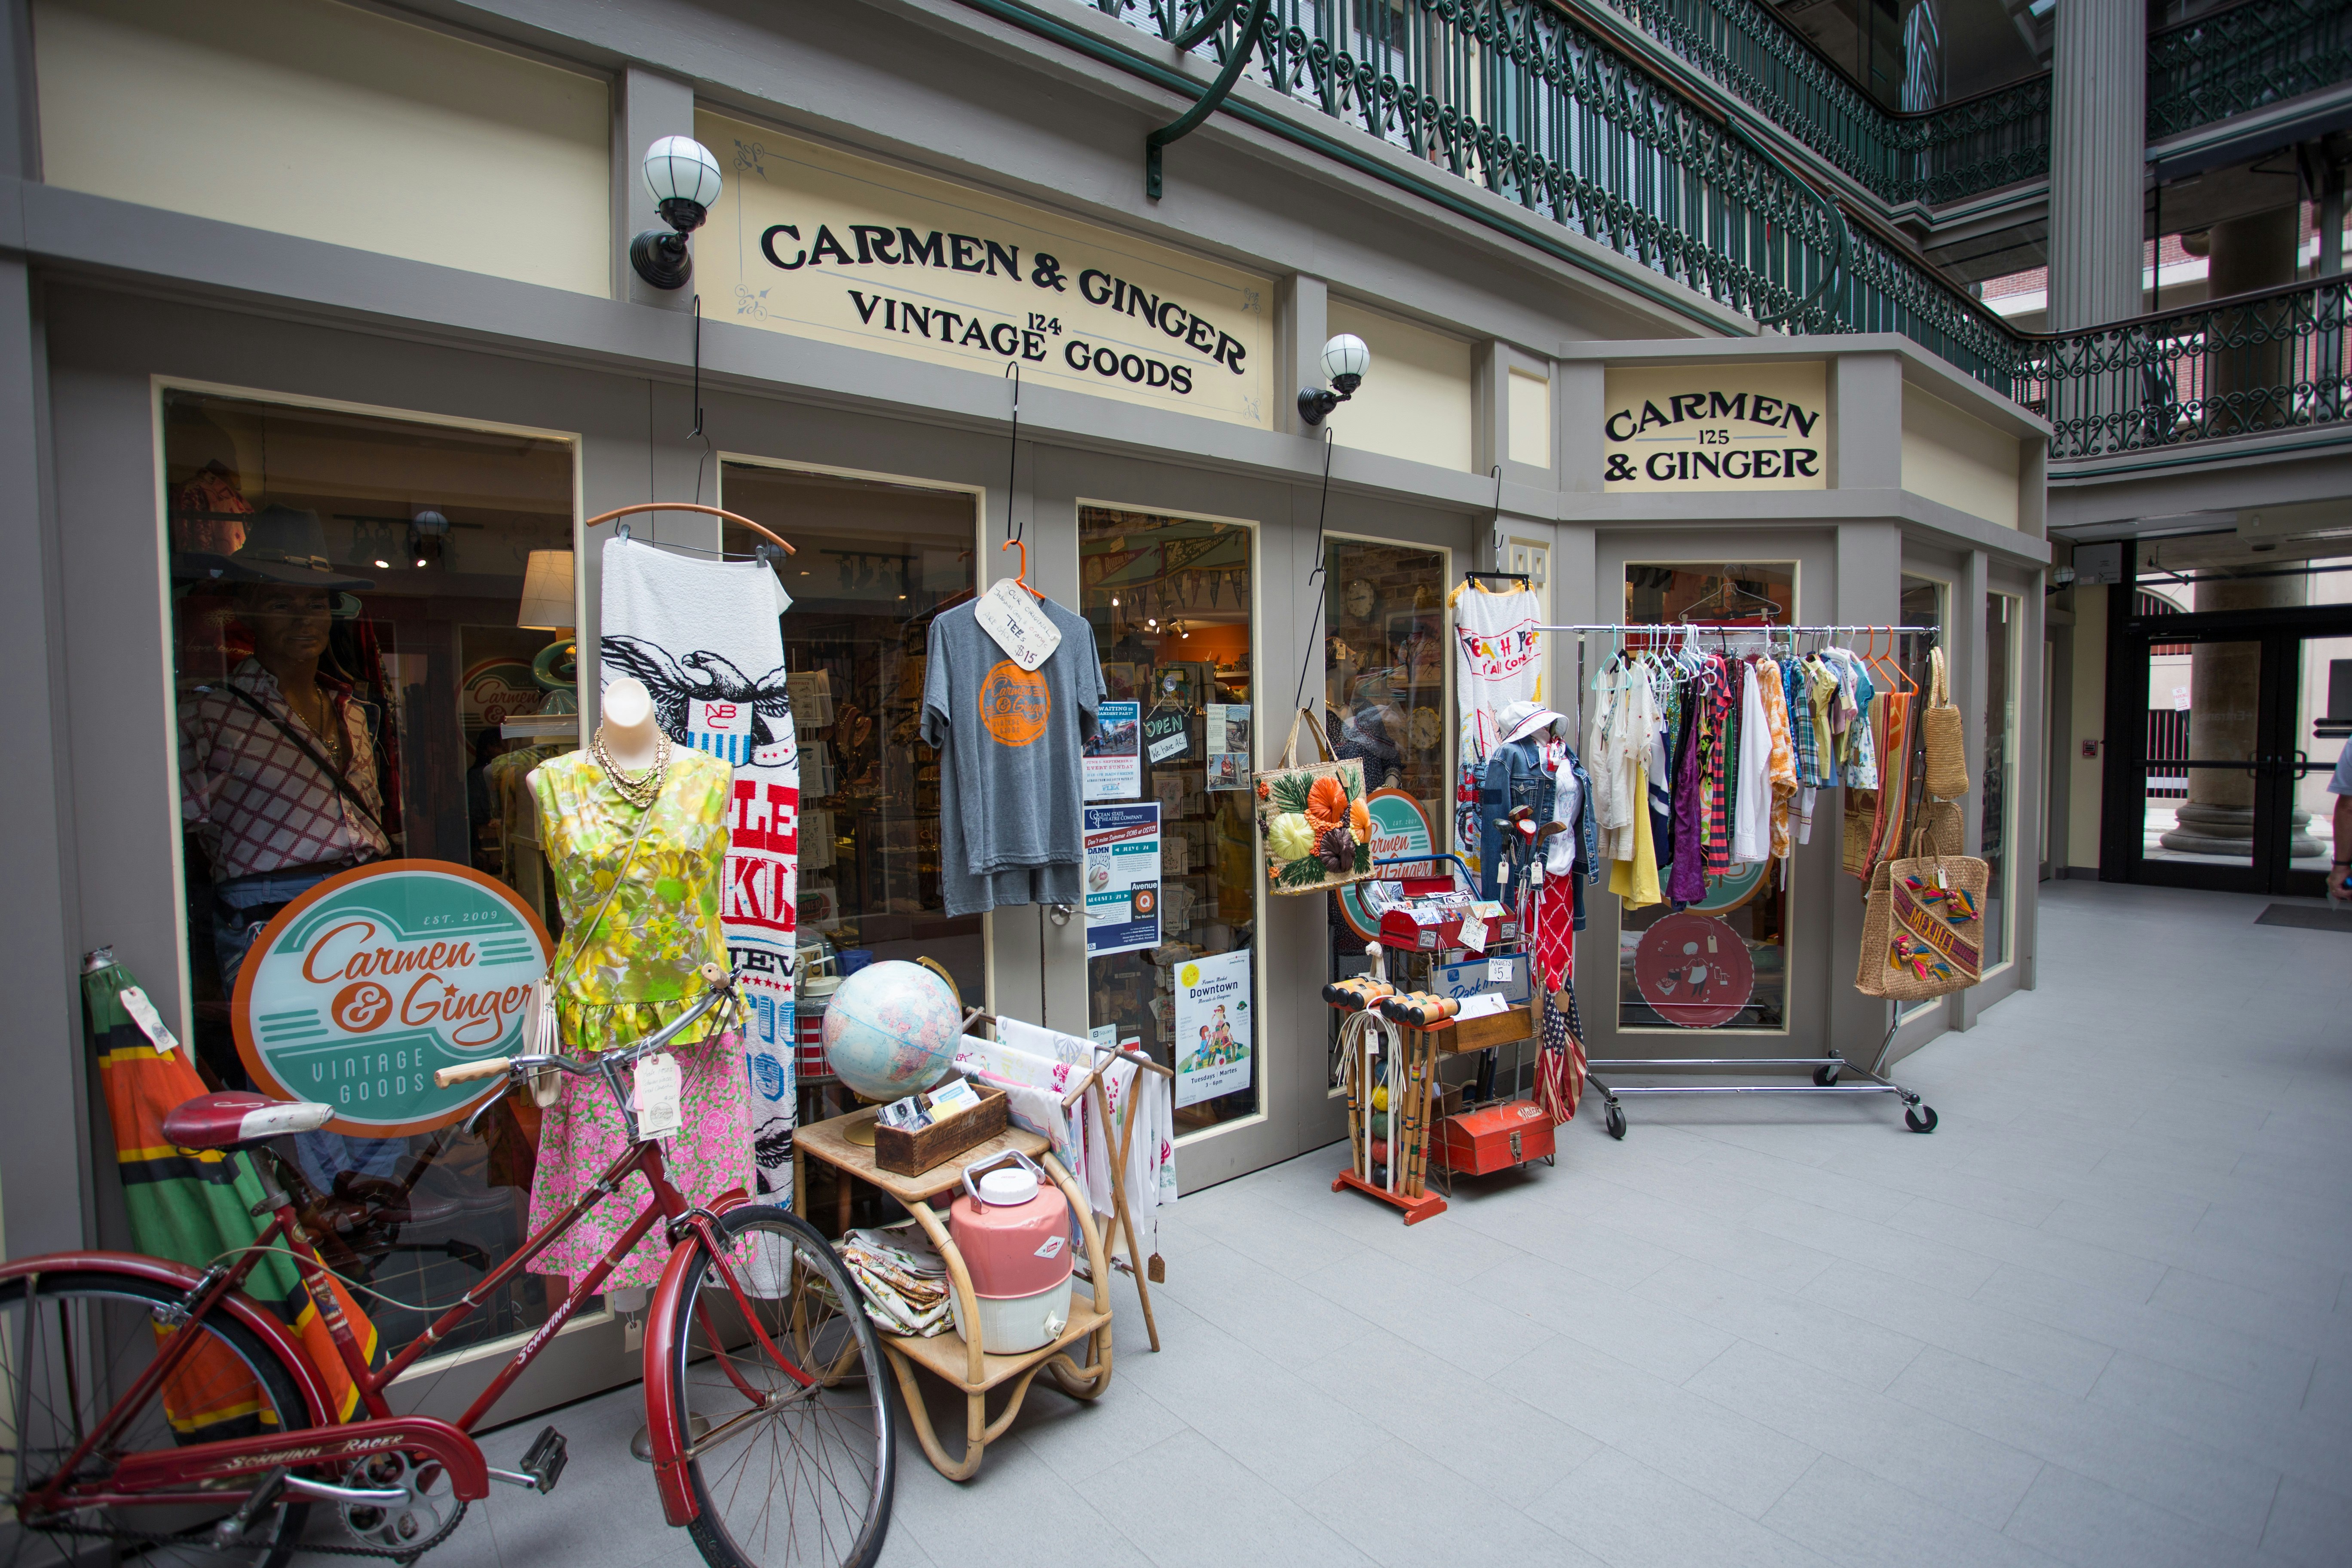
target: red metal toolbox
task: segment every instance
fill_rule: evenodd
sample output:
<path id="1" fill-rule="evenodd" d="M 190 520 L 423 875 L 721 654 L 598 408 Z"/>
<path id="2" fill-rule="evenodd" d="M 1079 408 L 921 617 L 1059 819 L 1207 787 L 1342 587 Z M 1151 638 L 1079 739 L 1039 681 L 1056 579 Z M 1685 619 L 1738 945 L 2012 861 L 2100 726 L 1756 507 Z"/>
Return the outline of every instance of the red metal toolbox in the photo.
<path id="1" fill-rule="evenodd" d="M 1444 1169 L 1454 1173 L 1481 1175 L 1521 1165 L 1535 1158 L 1549 1158 L 1555 1152 L 1555 1130 L 1548 1115 L 1530 1099 L 1498 1104 L 1445 1118 L 1439 1122 L 1432 1151 Z"/>

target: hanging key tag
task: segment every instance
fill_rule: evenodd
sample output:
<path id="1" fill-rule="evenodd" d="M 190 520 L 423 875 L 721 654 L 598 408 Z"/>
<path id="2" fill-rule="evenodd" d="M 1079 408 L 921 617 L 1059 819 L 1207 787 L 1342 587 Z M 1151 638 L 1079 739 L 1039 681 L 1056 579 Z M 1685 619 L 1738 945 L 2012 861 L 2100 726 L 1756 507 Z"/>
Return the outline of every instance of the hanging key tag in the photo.
<path id="1" fill-rule="evenodd" d="M 975 604 L 975 616 L 979 625 L 1024 671 L 1034 671 L 1050 657 L 1061 641 L 1061 633 L 1045 616 L 1037 600 L 1014 579 L 1000 579 Z"/>
<path id="2" fill-rule="evenodd" d="M 651 1142 L 671 1137 L 682 1129 L 681 1070 L 675 1058 L 664 1052 L 640 1061 L 635 1068 L 635 1092 L 638 1142 Z"/>
<path id="3" fill-rule="evenodd" d="M 141 986 L 132 985 L 123 988 L 117 995 L 126 1012 L 159 1054 L 169 1054 L 178 1048 L 179 1041 Z"/>

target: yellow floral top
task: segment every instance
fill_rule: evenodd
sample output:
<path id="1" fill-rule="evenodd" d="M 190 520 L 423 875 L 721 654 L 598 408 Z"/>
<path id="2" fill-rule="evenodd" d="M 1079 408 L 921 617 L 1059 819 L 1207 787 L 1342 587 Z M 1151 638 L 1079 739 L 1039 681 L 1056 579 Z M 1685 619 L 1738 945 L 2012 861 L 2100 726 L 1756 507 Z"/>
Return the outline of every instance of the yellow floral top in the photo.
<path id="1" fill-rule="evenodd" d="M 633 857 L 628 847 L 641 815 L 614 787 L 588 752 L 572 752 L 543 763 L 531 779 L 545 844 L 555 876 L 566 929 L 554 961 L 556 1011 L 564 1044 L 573 1049 L 599 1050 L 631 1042 L 679 1016 L 704 990 L 695 970 L 706 961 L 729 962 L 722 922 L 723 864 L 729 848 L 732 771 L 728 763 L 705 752 L 673 746 L 668 773 Z M 627 878 L 591 931 L 580 927 L 604 899 L 626 858 Z"/>

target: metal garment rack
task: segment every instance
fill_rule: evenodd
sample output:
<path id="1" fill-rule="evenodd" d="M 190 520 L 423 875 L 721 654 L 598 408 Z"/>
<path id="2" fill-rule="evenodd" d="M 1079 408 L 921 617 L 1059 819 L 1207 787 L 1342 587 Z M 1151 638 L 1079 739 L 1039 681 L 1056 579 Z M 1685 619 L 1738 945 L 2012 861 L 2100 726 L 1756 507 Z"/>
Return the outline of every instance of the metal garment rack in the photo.
<path id="1" fill-rule="evenodd" d="M 1906 1126 L 1917 1134 L 1934 1131 L 1937 1115 L 1917 1095 L 1884 1076 L 1882 1068 L 1901 1019 L 1894 1017 L 1867 1068 L 1848 1059 L 1833 1048 L 1818 1058 L 1610 1058 L 1587 1061 L 1587 1081 L 1603 1096 L 1605 1129 L 1613 1139 L 1624 1138 L 1628 1126 L 1620 1097 L 1637 1095 L 1752 1094 L 1836 1095 L 1893 1094 L 1904 1104 Z M 1769 624 L 1715 626 L 1687 623 L 1538 625 L 1536 631 L 1576 634 L 1578 640 L 1577 724 L 1582 734 L 1585 691 L 1585 637 L 1591 634 L 1643 635 L 1703 647 L 1700 639 L 1709 634 L 1723 640 L 1762 637 L 1768 648 L 1774 637 L 1825 638 L 1857 635 L 1938 637 L 1939 628 L 1915 626 Z M 1811 1068 L 1812 1083 L 1717 1083 L 1611 1087 L 1598 1076 L 1601 1071 L 1752 1070 L 1765 1068 Z M 1840 1082 L 1849 1072 L 1868 1081 L 1858 1083 Z"/>

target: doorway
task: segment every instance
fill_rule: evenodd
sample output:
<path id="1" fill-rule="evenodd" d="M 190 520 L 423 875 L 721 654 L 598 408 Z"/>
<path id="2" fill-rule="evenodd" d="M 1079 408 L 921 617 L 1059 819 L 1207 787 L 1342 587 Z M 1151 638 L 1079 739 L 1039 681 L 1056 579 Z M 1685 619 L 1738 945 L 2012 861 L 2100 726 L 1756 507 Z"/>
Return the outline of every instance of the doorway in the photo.
<path id="1" fill-rule="evenodd" d="M 2352 608 L 2330 605 L 2246 611 L 2196 612 L 2179 609 L 2169 595 L 2132 585 L 2132 614 L 2120 619 L 2119 658 L 2111 664 L 2108 731 L 2118 753 L 2110 757 L 2102 861 L 2104 879 L 2287 896 L 2321 897 L 2333 850 L 2330 781 L 2352 714 Z"/>

